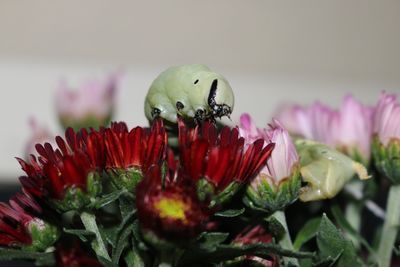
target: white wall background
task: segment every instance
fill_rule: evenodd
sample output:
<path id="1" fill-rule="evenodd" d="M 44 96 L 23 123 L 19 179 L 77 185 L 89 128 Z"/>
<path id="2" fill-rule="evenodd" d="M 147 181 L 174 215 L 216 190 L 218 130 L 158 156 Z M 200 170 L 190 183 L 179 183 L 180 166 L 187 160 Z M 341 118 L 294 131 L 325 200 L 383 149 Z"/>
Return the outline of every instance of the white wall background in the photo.
<path id="1" fill-rule="evenodd" d="M 316 98 L 336 106 L 345 93 L 351 92 L 366 103 L 374 103 L 381 90 L 400 91 L 400 1 L 344 0 L 329 1 L 205 0 L 132 1 L 78 0 L 61 1 L 43 0 L 28 1 L 0 0 L 0 7 L 0 177 L 15 179 L 21 172 L 13 157 L 21 155 L 25 140 L 30 134 L 27 119 L 32 115 L 55 132 L 59 131 L 52 102 L 58 79 L 63 77 L 76 83 L 89 76 L 100 76 L 118 68 L 125 69 L 125 76 L 120 89 L 117 119 L 127 121 L 129 125 L 144 124 L 143 103 L 147 88 L 156 75 L 168 66 L 187 63 L 204 63 L 226 76 L 235 90 L 237 101 L 233 118 L 234 122 L 243 111 L 251 112 L 259 124 L 266 124 L 277 105 L 283 101 L 295 101 L 308 104 Z"/>

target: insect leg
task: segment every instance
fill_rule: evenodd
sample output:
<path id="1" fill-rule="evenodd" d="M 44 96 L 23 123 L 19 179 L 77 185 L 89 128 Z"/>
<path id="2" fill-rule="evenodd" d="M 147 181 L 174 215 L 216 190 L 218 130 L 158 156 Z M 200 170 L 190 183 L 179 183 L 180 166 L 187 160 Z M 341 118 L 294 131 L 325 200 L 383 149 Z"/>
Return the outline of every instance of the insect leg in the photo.
<path id="1" fill-rule="evenodd" d="M 161 112 L 161 110 L 157 108 L 153 108 L 151 112 L 151 116 L 154 118 L 156 118 L 160 116 Z"/>
<path id="2" fill-rule="evenodd" d="M 195 113 L 194 119 L 197 124 L 201 123 L 202 122 L 206 119 L 206 111 L 203 109 L 197 109 Z"/>

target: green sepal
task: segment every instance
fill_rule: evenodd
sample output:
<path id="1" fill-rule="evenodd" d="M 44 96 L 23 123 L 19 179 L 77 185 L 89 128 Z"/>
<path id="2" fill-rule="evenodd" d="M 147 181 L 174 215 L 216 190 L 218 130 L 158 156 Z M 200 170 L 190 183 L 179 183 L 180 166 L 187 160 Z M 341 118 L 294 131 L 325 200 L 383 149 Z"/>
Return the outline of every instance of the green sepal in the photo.
<path id="1" fill-rule="evenodd" d="M 217 232 L 204 232 L 199 236 L 197 240 L 199 243 L 199 247 L 205 250 L 211 251 L 215 251 L 219 245 L 223 243 L 229 237 L 229 233 Z"/>
<path id="2" fill-rule="evenodd" d="M 372 153 L 376 169 L 384 176 L 390 180 L 394 184 L 400 184 L 400 139 L 393 139 L 389 142 L 387 146 L 381 144 L 378 137 L 374 137 L 372 147 Z"/>
<path id="3" fill-rule="evenodd" d="M 102 180 L 100 175 L 96 172 L 90 172 L 87 177 L 87 190 L 82 189 L 74 186 L 68 187 L 65 192 L 64 198 L 61 200 L 52 200 L 52 204 L 53 204 L 57 211 L 61 212 L 61 213 L 73 210 L 81 210 L 88 207 L 96 201 L 96 197 L 101 193 L 102 189 Z"/>
<path id="4" fill-rule="evenodd" d="M 130 168 L 128 169 L 111 169 L 107 171 L 107 172 L 110 177 L 113 184 L 118 190 L 125 189 L 133 193 L 138 183 L 142 180 L 143 176 L 142 172 L 137 168 Z"/>
<path id="5" fill-rule="evenodd" d="M 57 241 L 60 236 L 60 232 L 58 228 L 41 220 L 37 218 L 29 222 L 29 226 L 28 226 L 32 240 L 32 244 L 29 246 L 23 247 L 24 250 L 33 251 L 45 251 L 53 245 Z"/>
<path id="6" fill-rule="evenodd" d="M 90 114 L 87 115 L 83 118 L 79 118 L 79 119 L 73 116 L 69 116 L 65 115 L 59 117 L 60 122 L 64 129 L 71 127 L 76 131 L 78 131 L 82 128 L 87 128 L 85 129 L 93 128 L 97 130 L 102 126 L 106 126 L 110 124 L 112 117 L 112 112 L 105 117 L 101 118 L 98 116 Z"/>
<path id="7" fill-rule="evenodd" d="M 228 202 L 234 197 L 239 190 L 241 188 L 242 184 L 235 182 L 231 182 L 224 190 L 213 197 L 210 203 L 210 207 L 213 207 L 226 204 Z"/>
<path id="8" fill-rule="evenodd" d="M 296 167 L 293 172 L 292 177 L 282 180 L 278 185 L 274 185 L 268 182 L 267 179 L 262 179 L 259 184 L 257 188 L 255 188 L 251 185 L 248 185 L 243 201 L 245 205 L 252 209 L 256 211 L 262 212 L 270 214 L 276 211 L 286 209 L 284 208 L 288 206 L 297 200 L 299 195 L 299 191 L 301 186 L 301 178 L 300 173 L 298 168 Z"/>

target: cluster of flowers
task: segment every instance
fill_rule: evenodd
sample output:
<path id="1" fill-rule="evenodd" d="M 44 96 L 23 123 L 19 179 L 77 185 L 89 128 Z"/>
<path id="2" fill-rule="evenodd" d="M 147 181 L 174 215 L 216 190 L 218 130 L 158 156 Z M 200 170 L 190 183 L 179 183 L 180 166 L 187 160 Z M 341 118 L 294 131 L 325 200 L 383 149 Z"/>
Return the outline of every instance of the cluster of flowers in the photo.
<path id="1" fill-rule="evenodd" d="M 366 106 L 359 102 L 350 95 L 345 97 L 339 110 L 335 110 L 319 102 L 316 102 L 310 106 L 306 107 L 296 105 L 284 107 L 276 116 L 281 121 L 291 134 L 307 139 L 315 140 L 328 145 L 348 155 L 354 159 L 366 165 L 370 163 L 372 153 L 377 161 L 380 157 L 379 146 L 388 147 L 398 142 L 400 135 L 400 105 L 395 94 L 382 93 L 378 103 L 374 106 Z M 392 179 L 394 175 L 387 176 Z"/>
<path id="2" fill-rule="evenodd" d="M 19 247 L 25 250 L 46 251 L 59 240 L 62 229 L 59 229 L 60 222 L 48 213 L 62 214 L 72 210 L 77 211 L 92 210 L 99 198 L 116 190 L 127 190 L 135 195 L 137 212 L 143 235 L 174 242 L 194 238 L 203 231 L 211 230 L 216 226 L 211 216 L 220 210 L 242 189 L 247 185 L 248 202 L 261 208 L 279 209 L 298 198 L 294 191 L 288 200 L 280 200 L 280 206 L 272 207 L 268 197 L 281 181 L 295 176 L 298 166 L 298 156 L 286 130 L 276 121 L 258 137 L 248 117 L 244 116 L 241 128 L 224 127 L 220 132 L 212 123 L 208 122 L 194 128 L 188 128 L 183 121 L 179 120 L 179 145 L 175 154 L 168 144 L 168 136 L 161 120 L 154 121 L 151 128 L 137 127 L 129 131 L 125 123 L 114 123 L 108 128 L 74 131 L 71 127 L 66 130 L 65 139 L 57 136 L 55 140 L 56 148 L 48 143 L 35 145 L 38 157 L 31 155 L 30 161 L 18 160 L 27 175 L 21 177 L 22 191 L 7 204 L 1 204 L 0 240 L 2 246 Z M 271 236 L 260 229 L 256 228 L 252 230 L 246 229 L 249 234 L 262 233 L 257 239 L 271 240 Z M 246 239 L 246 233 L 238 236 L 239 243 Z M 300 185 L 300 181 L 296 175 L 296 185 Z"/>
<path id="3" fill-rule="evenodd" d="M 219 130 L 212 122 L 206 122 L 193 128 L 187 126 L 181 117 L 178 121 L 178 144 L 175 148 L 167 144 L 169 136 L 161 118 L 154 120 L 150 128 L 137 127 L 129 130 L 125 123 L 113 123 L 111 127 L 76 131 L 68 127 L 64 139 L 57 135 L 53 145 L 49 143 L 35 145 L 36 155 L 31 155 L 29 160 L 17 159 L 27 175 L 21 177 L 22 190 L 7 203 L 0 203 L 0 246 L 36 252 L 54 252 L 59 266 L 101 266 L 92 256 L 76 248 L 65 248 L 63 240 L 65 232 L 62 228 L 65 214 L 72 211 L 95 214 L 100 202 L 110 203 L 103 200 L 117 192 L 126 192 L 133 196 L 131 211 L 136 210 L 141 234 L 146 242 L 156 247 L 168 248 L 170 244 L 181 244 L 199 237 L 202 232 L 218 231 L 219 222 L 215 215 L 222 212 L 238 198 L 250 209 L 267 215 L 282 210 L 296 200 L 308 201 L 334 197 L 356 173 L 362 178 L 369 178 L 361 163 L 368 165 L 372 158 L 377 169 L 395 184 L 400 184 L 400 104 L 394 95 L 383 93 L 376 107 L 364 106 L 351 97 L 346 97 L 340 110 L 333 110 L 319 103 L 306 107 L 295 106 L 285 110 L 265 129 L 257 128 L 248 113 L 241 116 L 240 126 L 234 128 L 224 127 Z M 273 242 L 273 237 L 260 225 L 252 225 L 229 241 L 238 245 Z M 259 262 L 265 266 L 274 266 L 279 263 L 273 254 L 268 260 L 248 255 L 246 260 Z M 102 259 L 108 260 L 110 247 L 106 246 L 98 253 L 100 239 L 93 248 Z M 292 141 L 289 132 L 295 136 L 320 142 Z M 301 189 L 301 180 L 309 184 Z M 351 158 L 345 156 L 335 150 L 339 150 Z"/>

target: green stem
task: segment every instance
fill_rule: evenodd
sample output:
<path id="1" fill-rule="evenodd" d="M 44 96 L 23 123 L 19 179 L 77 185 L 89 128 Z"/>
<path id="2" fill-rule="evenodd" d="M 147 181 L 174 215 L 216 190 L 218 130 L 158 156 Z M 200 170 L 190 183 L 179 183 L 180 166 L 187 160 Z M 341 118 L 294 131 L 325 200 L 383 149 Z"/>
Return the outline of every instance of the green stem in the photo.
<path id="1" fill-rule="evenodd" d="M 285 232 L 283 236 L 279 241 L 279 245 L 283 248 L 287 250 L 294 251 L 292 240 L 291 240 L 288 228 L 286 221 L 285 213 L 282 211 L 278 211 L 273 214 L 273 215 L 281 224 L 284 228 Z M 299 261 L 295 258 L 288 257 L 284 257 L 285 263 L 290 263 L 296 266 L 299 266 Z"/>
<path id="2" fill-rule="evenodd" d="M 360 216 L 362 207 L 360 203 L 350 202 L 346 208 L 345 213 L 345 217 L 354 230 L 358 233 L 360 232 L 361 224 L 361 220 Z M 346 234 L 346 237 L 351 240 L 355 248 L 358 249 L 360 248 L 360 242 L 356 236 L 350 234 Z"/>
<path id="3" fill-rule="evenodd" d="M 97 256 L 101 257 L 107 260 L 111 260 L 101 236 L 100 232 L 97 225 L 95 216 L 93 214 L 86 212 L 82 212 L 80 215 L 81 220 L 86 230 L 90 231 L 94 233 L 96 237 L 96 239 L 92 241 L 91 245 Z"/>
<path id="4" fill-rule="evenodd" d="M 386 216 L 382 232 L 378 250 L 379 266 L 382 267 L 388 267 L 390 266 L 393 249 L 397 234 L 400 223 L 400 210 L 399 206 L 400 200 L 400 185 L 392 185 L 389 192 L 389 196 L 387 201 L 386 212 Z"/>

